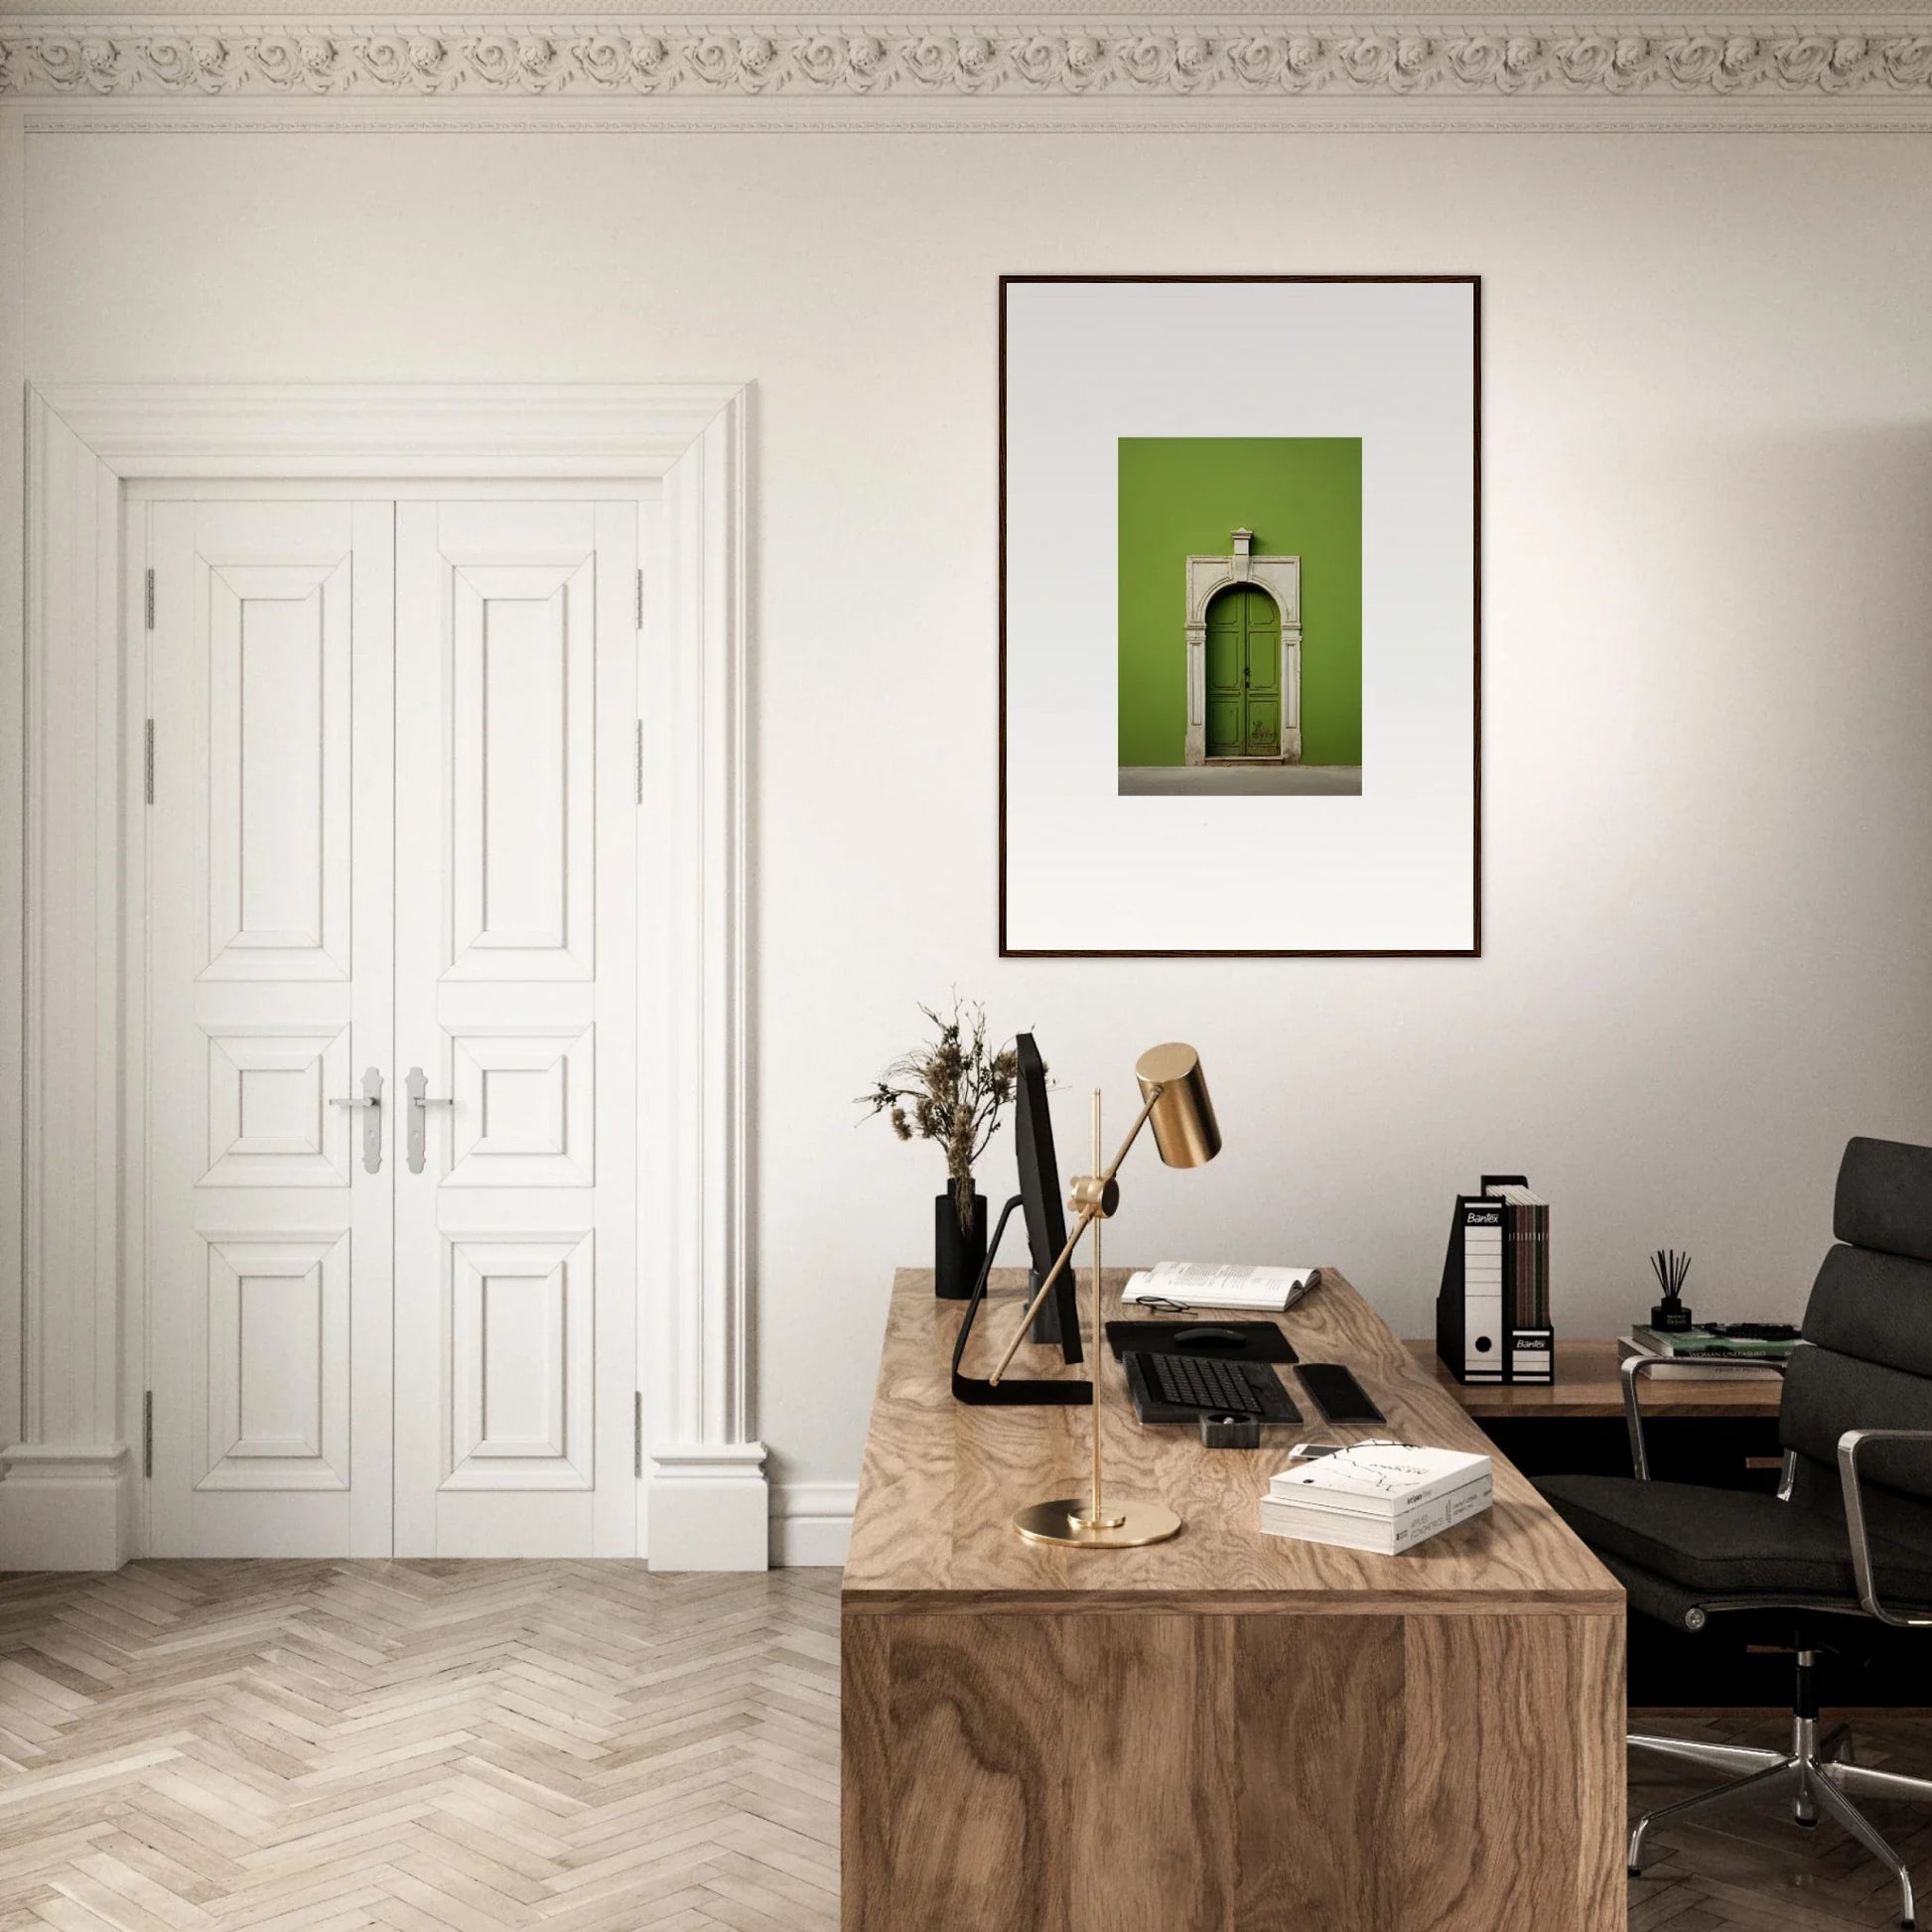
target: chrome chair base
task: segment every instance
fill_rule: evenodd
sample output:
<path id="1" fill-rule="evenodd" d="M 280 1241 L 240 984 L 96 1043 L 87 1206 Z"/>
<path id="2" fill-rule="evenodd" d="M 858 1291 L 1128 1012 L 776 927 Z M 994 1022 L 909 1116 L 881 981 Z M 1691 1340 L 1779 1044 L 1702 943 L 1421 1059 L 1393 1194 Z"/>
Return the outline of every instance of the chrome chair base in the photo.
<path id="1" fill-rule="evenodd" d="M 1629 1837 L 1627 1863 L 1630 1875 L 1638 1875 L 1643 1843 L 1650 1829 L 1744 1798 L 1789 1797 L 1795 1823 L 1814 1827 L 1820 1815 L 1831 1818 L 1893 1873 L 1899 1888 L 1901 1927 L 1914 1926 L 1914 1891 L 1906 1864 L 1852 1801 L 1852 1794 L 1932 1803 L 1932 1780 L 1905 1776 L 1857 1765 L 1849 1727 L 1841 1724 L 1820 1736 L 1816 1718 L 1795 1716 L 1790 1752 L 1631 1733 L 1628 1745 L 1737 1774 L 1730 1782 L 1649 1812 L 1638 1820 Z"/>

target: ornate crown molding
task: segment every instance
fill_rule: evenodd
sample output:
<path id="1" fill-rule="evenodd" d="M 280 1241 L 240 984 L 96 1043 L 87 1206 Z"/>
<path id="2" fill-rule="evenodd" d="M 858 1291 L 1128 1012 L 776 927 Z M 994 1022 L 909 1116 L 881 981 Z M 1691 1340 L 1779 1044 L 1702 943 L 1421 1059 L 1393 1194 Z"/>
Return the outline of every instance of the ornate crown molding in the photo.
<path id="1" fill-rule="evenodd" d="M 110 24 L 51 18 L 0 22 L 0 92 L 39 99 L 308 100 L 826 101 L 940 100 L 950 103 L 1033 100 L 1409 101 L 1500 106 L 1511 102 L 1856 103 L 1932 107 L 1932 21 L 1860 28 L 1839 22 L 1754 28 L 1351 24 L 972 25 L 803 27 L 792 25 L 658 26 L 631 21 L 248 25 L 176 19 Z"/>

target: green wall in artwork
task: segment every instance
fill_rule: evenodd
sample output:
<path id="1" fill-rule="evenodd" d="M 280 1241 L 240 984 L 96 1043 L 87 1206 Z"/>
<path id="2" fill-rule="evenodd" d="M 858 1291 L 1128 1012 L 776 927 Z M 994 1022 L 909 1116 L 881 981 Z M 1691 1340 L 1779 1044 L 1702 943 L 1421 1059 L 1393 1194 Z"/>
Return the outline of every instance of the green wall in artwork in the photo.
<path id="1" fill-rule="evenodd" d="M 1118 758 L 1123 765 L 1176 765 L 1184 762 L 1184 559 L 1190 554 L 1227 554 L 1233 528 L 1252 528 L 1256 555 L 1297 555 L 1302 559 L 1304 762 L 1314 764 L 1361 763 L 1361 445 L 1358 438 L 1122 438 L 1118 446 Z"/>

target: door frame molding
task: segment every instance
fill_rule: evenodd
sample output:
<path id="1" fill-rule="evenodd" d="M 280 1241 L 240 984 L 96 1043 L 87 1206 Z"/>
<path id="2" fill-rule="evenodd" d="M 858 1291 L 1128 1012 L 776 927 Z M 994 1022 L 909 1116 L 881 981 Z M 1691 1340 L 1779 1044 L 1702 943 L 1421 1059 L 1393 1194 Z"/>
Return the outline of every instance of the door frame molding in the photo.
<path id="1" fill-rule="evenodd" d="M 648 1463 L 639 1487 L 639 1545 L 659 1568 L 763 1568 L 769 1536 L 763 1448 L 754 1435 L 750 1265 L 747 928 L 750 383 L 650 385 L 28 384 L 26 402 L 24 679 L 24 1217 L 19 1425 L 0 1445 L 0 1548 L 24 1568 L 114 1568 L 138 1551 L 136 1493 L 146 1358 L 141 1163 L 145 699 L 139 654 L 142 560 L 125 538 L 124 483 L 175 479 L 253 481 L 658 482 L 663 542 L 641 637 L 639 1062 L 639 1275 L 657 1291 L 640 1308 L 637 1375 Z"/>
<path id="2" fill-rule="evenodd" d="M 1205 643 L 1207 608 L 1222 591 L 1245 583 L 1262 589 L 1275 603 L 1281 621 L 1281 715 L 1279 752 L 1275 759 L 1246 760 L 1261 763 L 1302 761 L 1302 734 L 1300 712 L 1302 638 L 1299 555 L 1252 555 L 1252 532 L 1239 528 L 1232 533 L 1230 554 L 1186 556 L 1184 662 L 1188 701 L 1184 761 L 1189 766 L 1205 764 Z"/>

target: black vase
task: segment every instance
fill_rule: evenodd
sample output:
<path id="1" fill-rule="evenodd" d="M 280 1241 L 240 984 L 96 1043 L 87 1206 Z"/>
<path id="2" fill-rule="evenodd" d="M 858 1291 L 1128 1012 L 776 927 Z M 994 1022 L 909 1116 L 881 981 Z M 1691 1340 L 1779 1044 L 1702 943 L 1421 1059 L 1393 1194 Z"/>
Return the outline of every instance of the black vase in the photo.
<path id="1" fill-rule="evenodd" d="M 968 1300 L 986 1258 L 988 1239 L 988 1203 L 973 1187 L 971 1194 L 970 1231 L 962 1229 L 954 1193 L 950 1185 L 935 1198 L 935 1296 L 940 1299 Z"/>

